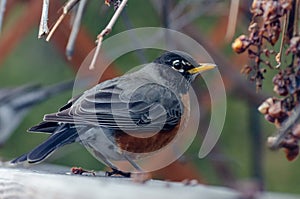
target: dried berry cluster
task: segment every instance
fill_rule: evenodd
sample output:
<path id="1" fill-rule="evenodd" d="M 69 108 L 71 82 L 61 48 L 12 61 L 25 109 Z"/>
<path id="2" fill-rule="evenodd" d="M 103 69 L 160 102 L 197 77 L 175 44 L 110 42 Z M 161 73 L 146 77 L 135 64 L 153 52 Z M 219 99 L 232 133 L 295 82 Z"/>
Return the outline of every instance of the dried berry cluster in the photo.
<path id="1" fill-rule="evenodd" d="M 260 105 L 258 109 L 261 113 L 265 115 L 266 120 L 275 124 L 278 128 L 282 126 L 282 124 L 292 113 L 297 105 L 299 105 L 300 97 L 300 68 L 298 63 L 297 67 L 289 66 L 285 69 L 279 71 L 273 78 L 274 92 L 281 96 L 280 98 L 273 97 L 268 99 Z M 300 125 L 295 123 L 294 127 L 289 130 L 283 140 L 280 141 L 279 147 L 284 148 L 286 153 L 287 159 L 292 160 L 298 156 L 299 150 L 298 142 L 300 139 Z M 268 141 L 271 146 L 276 139 L 276 137 L 271 137 Z M 295 51 L 296 52 L 292 54 L 297 58 L 297 63 L 300 60 L 296 53 L 300 53 Z M 289 51 L 290 47 L 287 51 L 289 53 L 293 51 Z"/>
<path id="2" fill-rule="evenodd" d="M 283 121 L 288 117 L 288 113 L 283 109 L 282 102 L 280 99 L 273 98 L 269 98 L 269 99 L 262 103 L 258 109 L 261 113 L 265 115 L 266 120 L 267 120 L 270 122 L 275 123 L 276 126 L 280 126 Z"/>
<path id="3" fill-rule="evenodd" d="M 274 92 L 280 97 L 274 97 L 268 99 L 260 105 L 259 110 L 265 117 L 268 121 L 274 123 L 277 128 L 281 127 L 291 114 L 299 103 L 300 99 L 300 38 L 298 35 L 298 0 L 254 0 L 252 4 L 251 11 L 253 17 L 249 27 L 249 36 L 241 35 L 233 42 L 232 47 L 236 53 L 240 53 L 247 52 L 249 58 L 252 60 L 251 65 L 247 65 L 241 70 L 244 74 L 249 75 L 251 81 L 255 81 L 258 89 L 262 88 L 262 82 L 264 78 L 264 74 L 268 68 L 278 70 L 278 72 L 273 78 Z M 294 127 L 288 128 L 288 132 L 284 132 L 284 136 L 270 137 L 268 141 L 270 145 L 279 142 L 278 148 L 284 148 L 287 156 L 288 160 L 292 160 L 298 155 L 299 151 L 298 141 L 300 140 L 300 125 L 293 123 Z M 282 36 L 280 48 L 278 53 L 274 49 L 274 45 L 279 42 L 280 35 Z M 285 60 L 285 63 L 289 62 L 290 64 L 283 64 L 281 57 L 290 57 L 291 61 Z M 277 65 L 271 64 L 273 59 L 277 60 Z M 284 45 L 289 46 L 284 50 Z M 279 138 L 283 140 L 278 140 Z"/>
<path id="4" fill-rule="evenodd" d="M 253 18 L 250 24 L 249 29 L 249 36 L 243 35 L 239 36 L 233 43 L 232 46 L 233 50 L 237 53 L 242 53 L 247 50 L 248 55 L 250 59 L 252 59 L 254 63 L 251 66 L 247 65 L 242 69 L 242 72 L 250 76 L 251 81 L 256 81 L 257 88 L 262 88 L 262 81 L 264 78 L 264 74 L 266 70 L 263 65 L 268 67 L 273 68 L 269 61 L 264 60 L 262 55 L 265 55 L 266 58 L 275 53 L 273 50 L 269 50 L 267 44 L 274 46 L 278 40 L 281 32 L 281 24 L 280 19 L 288 13 L 292 6 L 292 0 L 254 0 L 252 4 L 251 11 Z"/>

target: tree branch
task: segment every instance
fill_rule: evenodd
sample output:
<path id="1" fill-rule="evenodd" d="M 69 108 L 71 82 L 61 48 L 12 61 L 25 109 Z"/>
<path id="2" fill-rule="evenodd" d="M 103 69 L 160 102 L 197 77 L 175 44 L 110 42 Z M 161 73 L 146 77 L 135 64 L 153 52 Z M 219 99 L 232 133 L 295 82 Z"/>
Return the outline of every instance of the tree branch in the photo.
<path id="1" fill-rule="evenodd" d="M 101 48 L 102 43 L 104 36 L 108 35 L 112 30 L 113 27 L 116 22 L 122 11 L 125 7 L 128 0 L 123 0 L 119 6 L 116 10 L 113 16 L 107 26 L 101 32 L 97 37 L 98 42 L 97 45 L 94 55 L 89 68 L 91 70 L 95 68 L 95 64 Z"/>
<path id="2" fill-rule="evenodd" d="M 38 38 L 40 38 L 45 35 L 49 33 L 49 30 L 47 22 L 48 22 L 49 3 L 49 0 L 43 0 L 42 14 L 41 17 L 39 28 Z"/>
<path id="3" fill-rule="evenodd" d="M 53 34 L 60 24 L 64 18 L 68 13 L 79 1 L 80 0 L 70 0 L 64 5 L 63 9 L 63 13 L 62 14 L 56 22 L 50 31 L 46 39 L 46 41 L 49 41 L 51 38 Z"/>
<path id="4" fill-rule="evenodd" d="M 3 20 L 5 10 L 6 4 L 6 0 L 0 0 L 0 32 L 1 32 Z"/>
<path id="5" fill-rule="evenodd" d="M 73 23 L 72 30 L 70 34 L 70 35 L 66 49 L 66 55 L 69 60 L 71 59 L 74 53 L 74 48 L 76 39 L 80 28 L 81 22 L 82 17 L 85 6 L 86 6 L 87 0 L 82 0 L 79 2 L 79 6 Z"/>

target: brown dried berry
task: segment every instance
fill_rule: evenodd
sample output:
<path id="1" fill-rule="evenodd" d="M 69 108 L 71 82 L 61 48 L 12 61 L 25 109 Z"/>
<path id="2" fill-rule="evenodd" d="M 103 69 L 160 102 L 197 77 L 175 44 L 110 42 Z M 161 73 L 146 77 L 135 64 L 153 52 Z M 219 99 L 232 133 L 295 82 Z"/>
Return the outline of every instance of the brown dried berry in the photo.
<path id="1" fill-rule="evenodd" d="M 276 103 L 270 106 L 268 110 L 269 115 L 272 117 L 276 118 L 280 117 L 281 113 L 282 113 L 281 104 L 280 102 L 276 102 Z"/>
<path id="2" fill-rule="evenodd" d="M 286 149 L 287 156 L 289 160 L 292 160 L 298 155 L 299 151 L 298 139 L 294 136 L 292 135 L 294 134 L 287 134 L 289 135 L 285 138 L 286 139 L 282 141 L 281 146 Z"/>
<path id="3" fill-rule="evenodd" d="M 276 119 L 279 124 L 280 127 L 280 124 L 284 122 L 288 117 L 287 113 L 283 112 L 281 112 L 279 117 L 277 118 Z"/>
<path id="4" fill-rule="evenodd" d="M 274 93 L 275 91 L 278 95 L 282 96 L 284 96 L 288 95 L 288 90 L 286 86 L 281 86 L 275 85 L 273 91 L 274 89 Z"/>
<path id="5" fill-rule="evenodd" d="M 251 12 L 255 15 L 257 16 L 262 15 L 263 12 L 262 7 L 262 1 L 260 0 L 253 0 L 251 8 L 252 8 Z"/>
<path id="6" fill-rule="evenodd" d="M 292 133 L 296 138 L 300 139 L 300 124 L 298 124 L 294 126 Z"/>
<path id="7" fill-rule="evenodd" d="M 273 98 L 269 98 L 265 101 L 271 105 L 275 103 L 275 100 Z"/>
<path id="8" fill-rule="evenodd" d="M 266 102 L 264 102 L 258 107 L 258 111 L 262 113 L 263 114 L 267 114 L 268 112 L 268 108 L 269 110 L 270 104 L 269 103 L 265 101 Z"/>
<path id="9" fill-rule="evenodd" d="M 266 120 L 272 123 L 276 122 L 275 121 L 275 118 L 271 116 L 268 114 L 266 114 L 265 117 Z"/>
<path id="10" fill-rule="evenodd" d="M 243 35 L 242 35 L 237 38 L 235 40 L 232 44 L 232 49 L 237 53 L 241 53 L 243 52 L 249 47 L 250 43 L 249 38 L 247 36 Z"/>
<path id="11" fill-rule="evenodd" d="M 246 65 L 242 68 L 241 73 L 248 75 L 249 75 L 252 70 L 252 67 L 248 66 L 250 65 Z"/>
<path id="12" fill-rule="evenodd" d="M 111 0 L 105 0 L 105 4 L 109 6 L 110 6 Z"/>
<path id="13" fill-rule="evenodd" d="M 284 150 L 286 155 L 286 158 L 289 160 L 287 161 L 292 161 L 296 159 L 298 157 L 299 153 L 299 147 L 299 146 L 292 149 L 285 148 Z"/>
<path id="14" fill-rule="evenodd" d="M 283 0 L 285 1 L 281 1 L 281 6 L 285 11 L 293 9 L 292 8 L 292 0 Z"/>
<path id="15" fill-rule="evenodd" d="M 291 111 L 295 106 L 295 100 L 293 96 L 288 96 L 290 97 L 287 97 L 281 101 L 282 105 L 282 109 L 286 112 Z"/>
<path id="16" fill-rule="evenodd" d="M 280 30 L 277 30 L 273 32 L 271 36 L 270 41 L 271 45 L 273 45 L 274 46 L 277 42 L 279 38 L 280 34 Z"/>
<path id="17" fill-rule="evenodd" d="M 276 137 L 268 137 L 267 142 L 268 147 L 272 147 L 276 142 L 278 138 Z"/>
<path id="18" fill-rule="evenodd" d="M 290 39 L 290 43 L 289 47 L 286 52 L 286 54 L 292 53 L 298 56 L 299 58 L 300 54 L 300 37 L 298 36 L 296 36 Z"/>

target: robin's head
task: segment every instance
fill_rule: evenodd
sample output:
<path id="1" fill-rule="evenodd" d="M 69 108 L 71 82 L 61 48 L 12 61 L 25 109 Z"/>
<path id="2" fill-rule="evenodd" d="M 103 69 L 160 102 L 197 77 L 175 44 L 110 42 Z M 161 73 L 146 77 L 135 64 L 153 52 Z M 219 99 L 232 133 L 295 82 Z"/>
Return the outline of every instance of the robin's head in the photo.
<path id="1" fill-rule="evenodd" d="M 215 64 L 207 63 L 197 63 L 196 60 L 186 53 L 181 51 L 172 51 L 162 54 L 161 56 L 154 60 L 154 63 L 162 64 L 161 65 L 170 67 L 174 70 L 181 74 L 189 81 L 190 81 L 194 80 L 196 76 L 200 74 L 201 72 L 215 68 L 216 66 Z"/>

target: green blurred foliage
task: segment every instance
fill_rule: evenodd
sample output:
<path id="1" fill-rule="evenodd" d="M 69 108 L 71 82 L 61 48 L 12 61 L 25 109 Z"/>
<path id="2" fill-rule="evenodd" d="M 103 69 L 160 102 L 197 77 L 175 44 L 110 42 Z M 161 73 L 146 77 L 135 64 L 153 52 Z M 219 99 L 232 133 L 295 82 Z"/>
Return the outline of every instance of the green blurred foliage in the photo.
<path id="1" fill-rule="evenodd" d="M 249 140 L 250 131 L 249 128 L 249 110 L 258 108 L 248 106 L 250 105 L 228 93 L 228 97 L 227 116 L 225 125 L 220 139 L 217 146 L 219 151 L 223 154 L 221 158 L 210 155 L 203 159 L 198 159 L 197 155 L 201 143 L 197 137 L 185 156 L 199 167 L 199 171 L 209 184 L 221 184 L 218 174 L 212 165 L 214 161 L 218 161 L 229 166 L 238 179 L 246 179 L 251 178 L 251 146 Z M 47 85 L 56 83 L 65 80 L 72 79 L 75 75 L 69 64 L 65 59 L 64 55 L 60 54 L 52 43 L 47 43 L 43 40 L 37 40 L 37 26 L 25 38 L 1 65 L 0 72 L 0 83 L 1 87 L 12 86 L 16 86 L 31 82 L 40 83 Z M 0 154 L 5 160 L 15 157 L 31 149 L 47 137 L 47 135 L 25 133 L 28 128 L 40 122 L 44 114 L 54 112 L 68 100 L 71 96 L 71 91 L 50 99 L 34 107 L 26 117 L 6 145 L 1 149 Z M 271 151 L 264 147 L 264 171 L 267 189 L 273 191 L 299 193 L 300 163 L 299 159 L 291 163 L 286 160 L 282 151 L 276 153 Z M 93 158 L 83 147 L 78 144 L 65 147 L 53 155 L 48 162 L 71 166 L 80 166 L 89 169 L 103 169 L 103 165 Z M 161 26 L 161 22 L 155 11 L 149 1 L 131 0 L 127 6 L 127 13 L 132 22 L 133 27 L 138 27 Z M 83 24 L 95 39 L 97 34 L 106 25 L 113 13 L 113 10 L 106 7 L 98 1 L 90 1 L 83 19 Z M 116 60 L 115 65 L 119 66 L 120 71 L 125 72 L 132 67 L 141 64 L 134 51 L 125 55 Z M 214 27 L 218 21 L 218 17 L 203 17 L 196 20 L 194 24 L 197 25 L 203 34 L 210 34 Z M 275 131 L 274 127 L 266 121 L 260 116 L 265 140 L 270 135 Z M 264 85 L 263 93 L 271 93 L 272 89 L 271 79 L 273 71 L 267 75 Z M 115 26 L 111 35 L 124 31 L 126 28 L 120 18 Z M 147 50 L 146 59 L 149 61 L 159 54 L 156 50 Z M 229 43 L 223 48 L 225 55 L 230 56 L 233 54 Z M 7 19 L 9 24 L 5 26 L 8 30 L 10 24 L 12 19 Z M 246 31 L 244 26 L 243 30 L 238 29 L 238 32 Z"/>

